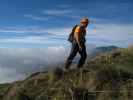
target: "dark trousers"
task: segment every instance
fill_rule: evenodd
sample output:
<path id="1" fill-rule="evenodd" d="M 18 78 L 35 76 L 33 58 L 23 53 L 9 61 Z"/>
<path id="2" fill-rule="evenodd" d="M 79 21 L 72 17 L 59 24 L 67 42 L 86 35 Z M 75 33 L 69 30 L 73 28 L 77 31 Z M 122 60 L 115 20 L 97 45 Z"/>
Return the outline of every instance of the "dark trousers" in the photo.
<path id="1" fill-rule="evenodd" d="M 67 59 L 65 67 L 67 70 L 69 68 L 71 64 L 77 53 L 81 54 L 79 55 L 81 56 L 77 66 L 79 68 L 81 68 L 84 64 L 87 56 L 85 43 L 81 43 L 82 49 L 83 50 L 79 50 L 79 47 L 77 43 L 75 42 L 77 41 L 73 41 L 71 51 L 69 57 Z"/>

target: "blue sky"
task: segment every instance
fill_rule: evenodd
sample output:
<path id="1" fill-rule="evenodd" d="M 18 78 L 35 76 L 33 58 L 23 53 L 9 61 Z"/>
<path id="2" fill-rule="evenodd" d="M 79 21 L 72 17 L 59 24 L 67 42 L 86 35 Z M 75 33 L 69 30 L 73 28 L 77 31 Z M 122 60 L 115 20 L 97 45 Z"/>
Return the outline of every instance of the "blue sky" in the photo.
<path id="1" fill-rule="evenodd" d="M 132 11 L 133 7 L 133 1 L 131 0 L 76 0 L 56 0 L 52 1 L 48 0 L 1 0 L 0 7 L 0 47 L 10 48 L 14 47 L 21 48 L 33 48 L 35 47 L 40 48 L 52 46 L 64 45 L 68 45 L 67 39 L 69 32 L 70 34 L 71 29 L 74 25 L 79 23 L 80 19 L 85 16 L 89 17 L 91 21 L 91 22 L 87 30 L 88 30 L 87 39 L 87 43 L 93 44 L 97 46 L 111 45 L 115 45 L 125 47 L 132 44 L 133 42 L 133 28 L 132 30 L 133 24 L 133 15 Z"/>

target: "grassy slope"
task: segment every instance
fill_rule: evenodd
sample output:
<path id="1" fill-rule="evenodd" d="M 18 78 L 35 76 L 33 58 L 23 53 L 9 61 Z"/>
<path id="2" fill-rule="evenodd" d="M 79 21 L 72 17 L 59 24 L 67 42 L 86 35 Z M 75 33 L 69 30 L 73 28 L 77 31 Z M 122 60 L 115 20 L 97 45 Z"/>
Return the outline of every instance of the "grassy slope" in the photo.
<path id="1" fill-rule="evenodd" d="M 3 86 L 0 86 L 1 90 L 0 93 L 5 96 L 3 96 L 3 100 L 73 100 L 124 100 L 132 100 L 133 96 L 133 48 L 130 48 L 126 49 L 121 49 L 107 54 L 103 54 L 96 57 L 90 61 L 88 61 L 84 67 L 85 68 L 79 69 L 74 69 L 67 72 L 61 72 L 63 71 L 59 68 L 55 70 L 50 72 L 38 73 L 35 74 L 22 81 L 18 82 L 12 83 L 12 85 L 7 85 L 5 89 Z M 2 100 L 2 96 L 1 96 L 0 100 Z"/>

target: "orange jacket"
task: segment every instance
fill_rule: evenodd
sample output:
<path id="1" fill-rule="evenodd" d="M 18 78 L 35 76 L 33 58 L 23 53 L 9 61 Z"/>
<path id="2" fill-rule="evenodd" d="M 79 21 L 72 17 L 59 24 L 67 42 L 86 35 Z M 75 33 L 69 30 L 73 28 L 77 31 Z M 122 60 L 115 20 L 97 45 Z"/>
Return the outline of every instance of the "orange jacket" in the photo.
<path id="1" fill-rule="evenodd" d="M 74 38 L 78 41 L 77 42 L 79 41 L 79 43 L 82 38 L 83 37 L 85 37 L 86 33 L 86 29 L 85 28 L 81 28 L 79 25 L 75 30 L 74 34 Z"/>

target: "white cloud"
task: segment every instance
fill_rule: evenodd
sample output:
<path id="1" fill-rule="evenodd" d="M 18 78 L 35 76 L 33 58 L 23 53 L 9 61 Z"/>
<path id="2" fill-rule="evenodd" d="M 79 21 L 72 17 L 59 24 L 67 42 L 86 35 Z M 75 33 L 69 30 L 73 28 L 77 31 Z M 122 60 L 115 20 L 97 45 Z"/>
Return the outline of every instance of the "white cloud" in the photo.
<path id="1" fill-rule="evenodd" d="M 15 38 L 17 37 L 13 38 L 6 38 L 0 39 L 0 43 L 40 43 L 38 44 L 45 43 L 49 43 L 53 41 L 48 41 L 50 40 L 46 37 L 38 36 L 28 36 L 26 37 L 19 37 Z"/>
<path id="2" fill-rule="evenodd" d="M 58 65 L 60 66 L 65 63 L 65 61 L 69 54 L 70 50 L 70 45 L 69 48 L 64 46 L 65 45 L 59 46 L 53 46 L 45 48 L 0 48 L 0 83 L 9 82 L 17 80 L 20 80 L 35 72 L 42 71 L 52 68 L 57 67 Z M 89 48 L 87 45 L 87 51 L 91 52 L 91 48 L 92 50 L 94 47 L 94 45 L 89 45 Z"/>
<path id="3" fill-rule="evenodd" d="M 95 28 L 94 26 L 95 30 L 95 32 L 98 33 L 102 33 L 113 34 L 117 33 L 126 34 L 130 34 L 131 33 L 132 35 L 133 27 L 132 29 L 133 25 L 133 24 L 96 24 L 94 23 Z"/>
<path id="4" fill-rule="evenodd" d="M 60 41 L 57 39 L 67 39 L 67 35 L 70 33 L 71 29 L 72 28 L 64 28 L 66 27 L 58 28 L 48 28 L 50 29 L 46 28 L 48 29 L 41 27 L 43 28 L 36 27 L 30 28 L 32 27 L 27 27 L 23 28 L 6 28 L 0 29 L 0 33 L 7 33 L 11 35 L 9 36 L 14 36 L 10 38 L 7 34 L 4 38 L 0 38 L 0 43 L 26 43 L 41 44 L 53 44 L 51 43 L 55 44 L 55 42 Z M 30 34 L 28 36 L 28 33 L 32 33 Z M 18 34 L 23 34 L 21 35 L 16 35 Z M 23 37 L 24 32 L 25 34 Z"/>
<path id="5" fill-rule="evenodd" d="M 71 27 L 64 27 L 54 28 L 56 27 L 48 28 L 36 26 L 32 26 L 30 27 L 20 27 L 14 28 L 16 27 L 10 27 L 0 28 L 0 32 L 3 33 L 48 33 L 52 35 L 53 34 L 60 35 L 64 35 L 62 34 L 66 35 L 68 31 L 69 33 L 71 31 Z"/>
<path id="6" fill-rule="evenodd" d="M 52 15 L 58 16 L 59 15 L 69 14 L 72 13 L 72 10 L 65 10 L 53 9 L 49 10 L 51 9 L 47 10 L 45 10 L 42 12 L 43 14 Z"/>
<path id="7" fill-rule="evenodd" d="M 0 32 L 3 33 L 24 33 L 29 31 L 24 29 L 23 30 L 19 29 L 10 29 L 2 28 L 4 29 L 0 29 Z"/>
<path id="8" fill-rule="evenodd" d="M 66 9 L 51 9 L 43 10 L 41 13 L 45 15 L 48 15 L 53 17 L 66 17 L 71 18 L 77 20 L 75 19 L 80 19 L 82 16 L 79 14 L 76 13 L 79 11 L 71 9 L 70 8 L 69 10 L 68 5 L 62 5 L 59 7 L 63 7 Z M 56 19 L 57 19 L 58 18 L 56 18 Z"/>
<path id="9" fill-rule="evenodd" d="M 109 44 L 115 45 L 122 46 L 122 45 L 125 46 L 129 46 L 127 45 L 133 43 L 133 24 L 94 24 L 94 26 L 93 27 L 88 29 L 88 37 L 89 39 L 94 38 L 95 40 L 93 41 L 96 41 L 100 39 L 99 43 L 100 42 L 103 42 L 104 40 L 109 41 L 111 42 Z"/>
<path id="10" fill-rule="evenodd" d="M 18 36 L 17 36 L 13 38 L 9 38 L 9 37 L 0 39 L 0 43 L 41 43 L 49 43 L 54 44 L 56 42 L 60 43 L 59 41 L 65 42 L 63 41 L 65 40 L 66 42 L 69 33 L 70 33 L 73 26 L 65 27 L 57 27 L 48 28 L 36 26 L 37 27 L 31 26 L 32 27 L 18 28 L 13 27 L 11 28 L 1 28 L 0 31 L 2 33 L 14 33 L 18 34 L 29 33 L 36 33 L 36 36 L 31 34 L 24 37 Z M 126 43 L 123 45 L 127 46 L 127 45 L 132 43 L 133 41 L 133 28 L 132 30 L 133 24 L 99 24 L 95 22 L 90 25 L 87 30 L 88 31 L 87 35 L 88 41 L 88 43 L 93 43 L 98 44 L 101 42 L 104 42 L 104 40 L 109 41 L 110 41 L 110 43 L 118 45 L 117 43 L 121 44 Z M 41 36 L 38 36 L 37 34 L 41 34 Z M 92 42 L 92 39 L 96 39 L 94 40 Z M 96 42 L 98 39 L 99 41 L 96 43 Z M 59 39 L 60 38 L 62 39 Z M 102 40 L 103 38 L 103 41 Z"/>
<path id="11" fill-rule="evenodd" d="M 28 18 L 39 21 L 46 21 L 50 19 L 50 17 L 42 16 L 38 16 L 29 14 L 25 14 L 27 15 L 24 15 L 24 17 Z"/>
<path id="12" fill-rule="evenodd" d="M 18 75 L 14 69 L 10 68 L 5 68 L 1 66 L 0 67 L 0 83 L 12 82 L 15 81 L 19 80 L 24 79 L 24 75 L 20 74 L 19 73 Z M 17 78 L 16 76 L 17 75 Z"/>
<path id="13" fill-rule="evenodd" d="M 28 48 L 6 48 L 0 49 L 0 57 L 1 55 L 0 62 L 0 83 L 6 82 L 10 82 L 15 80 L 22 79 L 28 75 L 29 75 L 35 72 L 40 71 L 44 71 L 44 69 L 47 69 L 51 67 L 57 67 L 55 66 L 59 63 L 63 63 L 65 60 L 68 53 L 67 53 L 65 48 L 63 46 L 59 46 L 57 47 L 52 47 L 36 49 Z"/>
<path id="14" fill-rule="evenodd" d="M 63 28 L 55 28 L 46 30 L 46 32 L 55 34 L 56 35 L 68 35 L 71 31 L 72 27 L 65 27 Z"/>

